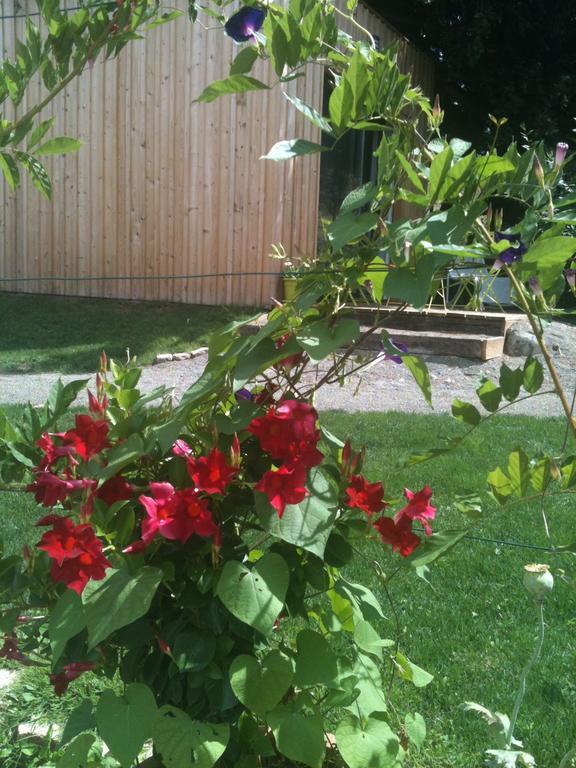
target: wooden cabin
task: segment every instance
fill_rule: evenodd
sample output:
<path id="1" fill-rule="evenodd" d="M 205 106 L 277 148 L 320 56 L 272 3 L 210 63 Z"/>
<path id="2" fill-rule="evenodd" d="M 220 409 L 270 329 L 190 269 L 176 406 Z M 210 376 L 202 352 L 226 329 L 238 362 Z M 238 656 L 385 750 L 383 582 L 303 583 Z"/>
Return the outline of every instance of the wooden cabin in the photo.
<path id="1" fill-rule="evenodd" d="M 316 155 L 281 163 L 259 160 L 278 140 L 296 138 L 319 141 L 319 132 L 282 97 L 280 89 L 221 98 L 210 104 L 193 103 L 208 83 L 226 76 L 238 47 L 220 30 L 206 30 L 182 17 L 147 33 L 145 40 L 130 43 L 116 60 L 95 63 L 43 112 L 43 117 L 57 115 L 53 134 L 79 137 L 85 144 L 77 154 L 46 158 L 54 189 L 52 202 L 45 200 L 27 179 L 15 194 L 0 183 L 0 290 L 208 304 L 266 305 L 280 290 L 281 263 L 268 257 L 273 243 L 282 243 L 287 253 L 315 254 L 317 240 L 321 159 Z M 364 4 L 359 6 L 356 17 L 384 46 L 398 39 L 401 65 L 427 93 L 432 94 L 433 68 L 431 60 L 412 46 Z M 37 10 L 33 0 L 1 0 L 0 49 L 11 55 L 16 36 L 23 36 L 25 14 Z M 307 76 L 287 85 L 290 91 L 318 109 L 322 107 L 324 76 L 321 66 L 309 66 Z M 40 82 L 17 109 L 19 114 L 40 99 Z M 254 76 L 266 81 L 272 76 L 266 63 L 259 62 Z"/>

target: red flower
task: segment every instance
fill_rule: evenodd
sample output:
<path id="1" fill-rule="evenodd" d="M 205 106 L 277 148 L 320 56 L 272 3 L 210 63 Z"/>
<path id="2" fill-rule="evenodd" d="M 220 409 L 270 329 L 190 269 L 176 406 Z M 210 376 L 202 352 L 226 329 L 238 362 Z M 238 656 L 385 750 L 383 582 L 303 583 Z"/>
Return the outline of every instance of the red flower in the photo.
<path id="1" fill-rule="evenodd" d="M 22 663 L 24 665 L 31 665 L 32 662 L 18 649 L 16 636 L 14 634 L 5 636 L 3 645 L 0 649 L 0 658 L 4 658 Z"/>
<path id="2" fill-rule="evenodd" d="M 270 408 L 264 417 L 254 418 L 247 429 L 257 437 L 263 450 L 269 453 L 274 459 L 287 461 L 293 463 L 297 462 L 310 467 L 314 466 L 322 461 L 323 455 L 315 449 L 321 433 L 316 429 L 317 413 L 314 408 L 305 403 L 293 400 L 286 400 Z"/>
<path id="3" fill-rule="evenodd" d="M 391 518 L 383 516 L 376 520 L 373 525 L 379 532 L 383 542 L 392 546 L 392 552 L 399 552 L 403 557 L 407 557 L 417 548 L 420 543 L 419 537 L 412 531 L 411 522 L 408 518 L 404 518 L 397 523 Z"/>
<path id="4" fill-rule="evenodd" d="M 75 450 L 73 445 L 56 445 L 49 433 L 43 433 L 35 444 L 44 452 L 44 457 L 41 461 L 39 467 L 42 471 L 50 468 L 60 457 L 66 457 L 70 465 L 75 465 L 78 463 L 74 457 Z"/>
<path id="5" fill-rule="evenodd" d="M 177 491 L 168 483 L 151 483 L 150 488 L 153 498 L 141 495 L 139 500 L 146 510 L 147 516 L 142 522 L 142 540 L 146 545 L 158 534 L 169 540 L 176 540 L 184 544 L 193 534 L 203 537 L 213 537 L 218 543 L 220 536 L 220 532 L 213 520 L 209 510 L 207 500 L 200 498 L 195 489 L 189 488 Z"/>
<path id="6" fill-rule="evenodd" d="M 380 511 L 387 505 L 383 500 L 383 496 L 384 492 L 382 483 L 378 482 L 374 483 L 369 483 L 362 475 L 356 475 L 351 477 L 350 486 L 345 490 L 348 497 L 347 506 L 351 508 L 358 508 L 370 515 Z"/>
<path id="7" fill-rule="evenodd" d="M 51 570 L 51 576 L 54 581 L 65 583 L 67 587 L 81 594 L 86 584 L 90 579 L 99 580 L 104 579 L 106 567 L 112 567 L 103 554 L 101 542 L 96 536 L 91 526 L 87 524 L 75 525 L 71 518 L 63 517 L 49 516 L 38 522 L 42 524 L 53 524 L 53 529 L 44 534 L 37 547 L 47 552 L 54 561 Z"/>
<path id="8" fill-rule="evenodd" d="M 300 351 L 281 360 L 274 366 L 276 369 L 280 368 L 284 368 L 287 373 L 294 367 L 302 363 L 307 357 L 306 352 Z M 281 350 L 292 337 L 291 334 L 285 334 L 276 341 L 276 348 Z"/>
<path id="9" fill-rule="evenodd" d="M 405 487 L 404 494 L 409 503 L 403 508 L 396 513 L 394 520 L 397 524 L 404 519 L 408 519 L 411 521 L 417 520 L 423 525 L 426 535 L 430 536 L 432 532 L 428 520 L 434 520 L 436 513 L 436 508 L 429 504 L 433 492 L 427 484 L 421 491 L 414 493 Z"/>
<path id="10" fill-rule="evenodd" d="M 105 420 L 94 420 L 88 415 L 84 415 L 80 414 L 75 417 L 75 428 L 66 432 L 62 435 L 64 439 L 73 445 L 78 455 L 85 461 L 96 455 L 103 449 L 110 446 L 107 436 L 109 427 Z"/>
<path id="11" fill-rule="evenodd" d="M 267 471 L 255 486 L 255 490 L 259 491 L 267 495 L 271 505 L 276 509 L 279 518 L 281 518 L 287 504 L 297 504 L 306 497 L 307 491 L 304 485 L 307 473 L 304 464 L 287 464 L 274 471 Z"/>
<path id="12" fill-rule="evenodd" d="M 63 695 L 66 691 L 70 682 L 77 678 L 86 671 L 93 670 L 98 665 L 92 662 L 74 662 L 63 667 L 63 670 L 57 673 L 54 673 L 49 676 L 50 683 L 54 686 L 55 693 L 59 696 Z"/>
<path id="13" fill-rule="evenodd" d="M 188 472 L 194 483 L 197 490 L 203 491 L 209 494 L 223 494 L 230 483 L 238 473 L 238 469 L 232 467 L 228 463 L 224 454 L 215 447 L 206 458 L 204 455 L 196 459 L 191 457 L 188 460 Z"/>
<path id="14" fill-rule="evenodd" d="M 118 475 L 107 480 L 96 492 L 95 497 L 103 501 L 108 507 L 112 506 L 115 502 L 128 500 L 132 497 L 133 489 L 132 485 L 127 482 L 122 476 Z"/>
<path id="15" fill-rule="evenodd" d="M 62 478 L 48 471 L 37 471 L 34 482 L 26 486 L 26 490 L 35 494 L 35 498 L 37 502 L 47 507 L 51 507 L 62 502 L 70 495 L 76 491 L 80 490 L 89 489 L 94 486 L 94 481 L 86 478 L 82 479 L 72 479 L 68 477 Z"/>
<path id="16" fill-rule="evenodd" d="M 177 439 L 174 443 L 172 447 L 172 453 L 176 456 L 187 458 L 192 452 L 192 448 L 182 439 Z"/>

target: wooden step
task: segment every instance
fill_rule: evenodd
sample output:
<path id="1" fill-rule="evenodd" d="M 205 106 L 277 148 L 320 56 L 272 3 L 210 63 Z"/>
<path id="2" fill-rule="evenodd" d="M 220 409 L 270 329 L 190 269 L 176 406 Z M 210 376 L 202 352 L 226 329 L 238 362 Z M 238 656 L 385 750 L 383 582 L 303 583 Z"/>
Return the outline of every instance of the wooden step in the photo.
<path id="1" fill-rule="evenodd" d="M 505 335 L 494 335 L 437 331 L 418 331 L 389 328 L 389 335 L 392 342 L 405 345 L 409 353 L 460 357 L 478 359 L 483 361 L 502 356 L 504 348 Z M 362 349 L 371 350 L 382 349 L 378 333 L 368 337 L 362 345 Z M 362 326 L 363 331 L 368 330 L 369 326 Z"/>
<path id="2" fill-rule="evenodd" d="M 369 325 L 375 323 L 387 329 L 400 329 L 427 332 L 452 332 L 458 334 L 469 334 L 492 336 L 505 336 L 507 329 L 521 318 L 521 314 L 477 312 L 461 310 L 446 310 L 439 308 L 433 308 L 421 311 L 410 308 L 404 309 L 399 313 L 395 307 L 380 308 L 365 306 L 349 306 L 349 312 L 363 324 Z"/>

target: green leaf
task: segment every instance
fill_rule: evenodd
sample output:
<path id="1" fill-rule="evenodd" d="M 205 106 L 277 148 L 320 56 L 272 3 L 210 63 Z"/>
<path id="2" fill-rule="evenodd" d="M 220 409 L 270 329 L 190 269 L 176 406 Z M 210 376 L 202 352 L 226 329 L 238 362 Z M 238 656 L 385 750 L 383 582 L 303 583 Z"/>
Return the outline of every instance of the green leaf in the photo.
<path id="1" fill-rule="evenodd" d="M 349 124 L 354 106 L 354 98 L 351 85 L 346 78 L 341 78 L 339 83 L 332 93 L 329 99 L 329 113 L 331 122 L 337 134 L 342 133 Z"/>
<path id="2" fill-rule="evenodd" d="M 487 475 L 487 482 L 495 499 L 501 504 L 505 504 L 513 493 L 513 488 L 509 477 L 503 472 L 501 468 L 498 467 Z"/>
<path id="3" fill-rule="evenodd" d="M 50 130 L 54 123 L 56 118 L 53 117 L 43 121 L 34 129 L 29 138 L 27 145 L 27 150 L 29 151 L 43 138 L 46 133 Z"/>
<path id="4" fill-rule="evenodd" d="M 479 398 L 484 408 L 490 412 L 494 412 L 498 410 L 502 397 L 502 390 L 493 381 L 486 379 L 476 391 Z"/>
<path id="5" fill-rule="evenodd" d="M 521 368 L 515 369 L 510 369 L 506 364 L 502 364 L 500 371 L 500 377 L 499 379 L 500 387 L 505 398 L 510 402 L 514 401 L 518 396 L 524 380 L 524 372 Z"/>
<path id="6" fill-rule="evenodd" d="M 428 405 L 432 408 L 432 392 L 430 378 L 428 369 L 426 365 L 419 357 L 411 355 L 402 355 L 402 360 L 404 364 L 413 377 L 416 383 L 420 389 Z"/>
<path id="7" fill-rule="evenodd" d="M 370 212 L 359 214 L 359 215 L 354 212 L 348 212 L 337 216 L 326 230 L 333 254 L 339 251 L 346 245 L 357 239 L 371 230 L 378 224 L 379 216 L 378 212 Z"/>
<path id="8" fill-rule="evenodd" d="M 20 181 L 20 174 L 16 163 L 12 155 L 5 152 L 0 152 L 0 169 L 2 172 L 6 181 L 12 190 L 16 189 Z"/>
<path id="9" fill-rule="evenodd" d="M 255 493 L 255 508 L 263 529 L 275 537 L 311 552 L 321 558 L 323 558 L 327 542 L 334 525 L 337 506 L 337 498 L 335 490 L 319 469 L 312 469 L 307 484 L 310 494 L 299 504 L 286 506 L 281 519 L 264 494 Z"/>
<path id="10" fill-rule="evenodd" d="M 82 593 L 82 597 L 88 630 L 89 648 L 94 648 L 97 644 L 111 635 L 114 631 L 131 623 L 147 613 L 148 609 L 162 579 L 162 570 L 146 565 L 132 577 L 123 570 L 108 570 L 104 579 L 100 581 L 90 580 Z"/>
<path id="11" fill-rule="evenodd" d="M 387 707 L 382 678 L 378 664 L 366 654 L 358 653 L 352 669 L 352 674 L 357 678 L 354 687 L 360 692 L 354 703 L 348 706 L 349 710 L 359 714 L 363 717 L 368 717 L 374 712 L 385 712 Z"/>
<path id="12" fill-rule="evenodd" d="M 414 568 L 418 568 L 422 566 L 430 564 L 445 554 L 467 534 L 467 529 L 460 529 L 456 530 L 447 530 L 434 533 L 430 536 L 425 538 L 413 553 L 405 560 Z"/>
<path id="13" fill-rule="evenodd" d="M 226 608 L 241 621 L 253 627 L 266 636 L 270 633 L 283 607 L 289 581 L 289 569 L 283 558 L 275 553 L 267 553 L 249 570 L 247 566 L 235 560 L 226 561 L 217 586 L 217 595 Z"/>
<path id="14" fill-rule="evenodd" d="M 415 746 L 417 750 L 421 750 L 426 737 L 426 726 L 423 716 L 416 712 L 413 715 L 409 713 L 405 715 L 405 730 L 411 744 Z"/>
<path id="15" fill-rule="evenodd" d="M 338 677 L 337 658 L 327 640 L 320 634 L 312 630 L 303 629 L 297 636 L 297 648 L 295 678 L 296 684 L 300 687 L 319 685 L 334 687 Z"/>
<path id="16" fill-rule="evenodd" d="M 107 479 L 117 475 L 120 470 L 140 458 L 145 452 L 145 446 L 142 438 L 138 433 L 134 432 L 123 442 L 113 447 L 107 454 L 107 462 L 106 467 L 94 466 L 93 474 L 102 479 Z"/>
<path id="17" fill-rule="evenodd" d="M 322 768 L 325 755 L 325 737 L 322 717 L 309 697 L 305 695 L 301 695 L 285 705 L 281 705 L 268 714 L 267 721 L 275 739 L 278 751 L 290 760 L 300 762 L 312 768 Z"/>
<path id="18" fill-rule="evenodd" d="M 347 346 L 358 340 L 360 333 L 360 325 L 356 319 L 344 318 L 335 322 L 325 319 L 301 326 L 296 335 L 296 340 L 298 344 L 309 356 L 313 361 L 321 361 L 339 349 Z"/>
<path id="19" fill-rule="evenodd" d="M 151 30 L 157 27 L 167 23 L 183 15 L 184 12 L 179 10 L 174 10 L 170 12 L 165 12 L 151 22 L 146 28 L 147 31 Z"/>
<path id="20" fill-rule="evenodd" d="M 482 182 L 488 180 L 492 175 L 507 173 L 515 169 L 514 165 L 511 161 L 496 155 L 489 155 L 487 156 L 480 156 L 476 158 L 476 172 L 480 181 Z"/>
<path id="21" fill-rule="evenodd" d="M 543 291 L 553 288 L 556 281 L 561 274 L 566 262 L 574 254 L 574 238 L 562 236 L 554 237 L 540 238 L 531 246 L 515 268 L 518 274 L 524 277 L 537 276 L 541 287 Z"/>
<path id="22" fill-rule="evenodd" d="M 451 256 L 443 253 L 435 254 L 430 253 L 418 260 L 415 269 L 410 266 L 400 266 L 386 273 L 383 290 L 383 297 L 404 301 L 416 308 L 422 307 L 428 303 L 433 279 L 437 271 L 452 260 Z"/>
<path id="23" fill-rule="evenodd" d="M 389 639 L 382 639 L 370 623 L 364 620 L 361 620 L 355 623 L 354 634 L 354 641 L 359 648 L 366 653 L 381 658 L 382 656 L 382 649 L 394 645 L 394 641 Z"/>
<path id="24" fill-rule="evenodd" d="M 397 666 L 397 670 L 402 678 L 413 683 L 414 686 L 419 688 L 426 686 L 434 679 L 432 675 L 417 665 L 413 663 L 404 655 L 398 652 L 394 657 L 394 661 Z"/>
<path id="25" fill-rule="evenodd" d="M 172 706 L 166 705 L 159 710 L 154 729 L 154 746 L 160 752 L 165 768 L 211 768 L 219 759 L 225 750 L 229 739 L 229 726 L 225 724 L 213 724 L 204 722 L 194 721 L 184 712 Z"/>
<path id="26" fill-rule="evenodd" d="M 519 496 L 522 497 L 528 493 L 531 475 L 530 468 L 530 461 L 527 455 L 521 448 L 518 448 L 509 454 L 508 461 L 508 474 L 513 491 Z"/>
<path id="27" fill-rule="evenodd" d="M 416 190 L 423 194 L 425 193 L 425 189 L 421 179 L 410 162 L 402 153 L 395 149 L 395 154 L 403 169 L 412 184 Z"/>
<path id="28" fill-rule="evenodd" d="M 339 594 L 351 602 L 356 620 L 376 621 L 385 618 L 381 605 L 371 590 L 363 584 L 348 581 L 341 576 L 335 583 L 334 590 Z"/>
<path id="29" fill-rule="evenodd" d="M 50 179 L 45 168 L 37 158 L 24 152 L 19 151 L 15 153 L 18 160 L 22 164 L 32 181 L 35 187 L 49 200 L 51 199 L 52 187 Z"/>
<path id="30" fill-rule="evenodd" d="M 123 695 L 117 695 L 109 690 L 104 691 L 99 698 L 96 710 L 96 720 L 100 735 L 109 748 L 112 754 L 124 768 L 130 768 L 140 752 L 145 742 L 152 737 L 158 710 L 154 696 L 149 687 L 141 683 L 133 683 L 128 685 Z"/>
<path id="31" fill-rule="evenodd" d="M 88 768 L 88 754 L 96 738 L 94 734 L 90 733 L 81 733 L 68 743 L 62 755 L 56 763 L 56 768 Z"/>
<path id="32" fill-rule="evenodd" d="M 453 158 L 453 150 L 448 146 L 439 154 L 435 157 L 430 167 L 429 176 L 429 183 L 428 196 L 431 204 L 435 203 L 438 199 L 443 185 L 450 170 Z"/>
<path id="33" fill-rule="evenodd" d="M 365 184 L 352 190 L 345 198 L 340 207 L 339 214 L 346 214 L 356 210 L 368 204 L 373 200 L 377 190 L 372 181 Z"/>
<path id="34" fill-rule="evenodd" d="M 273 145 L 266 155 L 261 156 L 260 159 L 265 159 L 275 161 L 282 161 L 305 155 L 326 151 L 326 148 L 318 144 L 302 139 L 292 139 L 280 141 Z"/>
<path id="35" fill-rule="evenodd" d="M 542 386 L 544 379 L 544 373 L 542 364 L 535 358 L 528 358 L 525 363 L 523 373 L 523 385 L 525 390 L 530 394 L 534 394 L 539 391 Z"/>
<path id="36" fill-rule="evenodd" d="M 284 91 L 283 93 L 284 97 L 312 123 L 323 131 L 330 134 L 332 133 L 332 128 L 328 120 L 324 118 L 321 114 L 294 95 L 288 93 Z"/>
<path id="37" fill-rule="evenodd" d="M 393 732 L 388 724 L 382 720 L 371 718 L 362 721 L 353 714 L 348 714 L 341 719 L 335 731 L 336 744 L 343 759 L 350 768 L 396 768 L 400 765 L 399 760 L 399 752 L 400 746 L 398 738 Z"/>
<path id="38" fill-rule="evenodd" d="M 243 74 L 237 74 L 222 80 L 215 81 L 205 88 L 201 95 L 194 101 L 210 103 L 221 96 L 236 93 L 242 93 L 257 90 L 269 90 L 269 86 L 262 82 L 256 79 Z"/>
<path id="39" fill-rule="evenodd" d="M 174 661 L 181 672 L 198 672 L 208 667 L 214 656 L 216 650 L 215 637 L 207 630 L 200 631 L 186 630 L 178 633 L 172 649 Z"/>
<path id="40" fill-rule="evenodd" d="M 455 398 L 452 403 L 451 410 L 453 417 L 461 422 L 475 426 L 481 422 L 482 418 L 477 408 L 471 404 Z"/>
<path id="41" fill-rule="evenodd" d="M 77 736 L 82 733 L 96 729 L 96 722 L 93 711 L 93 702 L 89 699 L 84 699 L 70 714 L 66 722 L 62 736 L 60 740 L 60 747 L 65 746 Z"/>
<path id="42" fill-rule="evenodd" d="M 80 140 L 71 137 L 61 136 L 49 140 L 40 146 L 35 150 L 35 154 L 40 156 L 60 154 L 65 154 L 70 152 L 77 151 L 81 148 L 82 144 Z"/>
<path id="43" fill-rule="evenodd" d="M 254 64 L 258 58 L 258 49 L 254 46 L 249 46 L 242 49 L 237 55 L 231 65 L 229 75 L 234 75 L 245 74 L 251 71 Z"/>
<path id="44" fill-rule="evenodd" d="M 294 674 L 291 661 L 278 650 L 272 650 L 263 657 L 260 661 L 251 656 L 245 655 L 238 656 L 231 664 L 229 673 L 232 690 L 241 703 L 254 713 L 262 717 L 278 705 L 292 684 Z"/>
<path id="45" fill-rule="evenodd" d="M 52 664 L 55 665 L 65 649 L 67 641 L 81 632 L 86 627 L 86 621 L 80 596 L 73 590 L 67 589 L 62 595 L 50 613 L 48 633 L 52 650 Z"/>

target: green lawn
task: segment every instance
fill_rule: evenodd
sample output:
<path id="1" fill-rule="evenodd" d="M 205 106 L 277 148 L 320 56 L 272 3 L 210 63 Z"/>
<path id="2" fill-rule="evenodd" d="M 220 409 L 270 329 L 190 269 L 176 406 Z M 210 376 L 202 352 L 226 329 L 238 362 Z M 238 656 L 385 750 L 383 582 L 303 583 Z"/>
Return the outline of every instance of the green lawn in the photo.
<path id="1" fill-rule="evenodd" d="M 399 619 L 401 647 L 412 660 L 434 674 L 435 679 L 426 689 L 416 689 L 406 683 L 396 682 L 396 700 L 402 708 L 423 713 L 430 733 L 421 754 L 412 760 L 409 768 L 474 768 L 483 764 L 482 750 L 490 746 L 485 727 L 475 716 L 463 712 L 459 705 L 467 699 L 502 712 L 511 712 L 520 673 L 530 653 L 535 632 L 534 606 L 522 586 L 522 566 L 529 562 L 550 562 L 556 577 L 555 589 L 546 606 L 547 630 L 543 657 L 528 683 L 528 693 L 519 718 L 516 735 L 535 756 L 540 768 L 555 768 L 575 740 L 576 687 L 573 674 L 576 649 L 576 637 L 573 632 L 576 603 L 572 577 L 574 556 L 558 555 L 465 539 L 448 555 L 430 567 L 431 587 L 410 571 L 397 575 L 389 586 Z M 463 428 L 447 416 L 418 416 L 394 413 L 357 415 L 327 413 L 322 422 L 340 437 L 352 436 L 356 445 L 367 445 L 366 475 L 373 480 L 383 479 L 389 495 L 401 493 L 403 484 L 416 491 L 428 482 L 434 490 L 434 502 L 439 509 L 435 529 L 459 526 L 464 522 L 454 507 L 454 495 L 468 491 L 484 492 L 485 476 L 517 444 L 529 452 L 541 445 L 557 450 L 563 437 L 560 420 L 507 417 L 494 418 L 453 454 L 407 470 L 397 470 L 397 461 L 410 451 L 438 444 L 440 436 L 458 433 Z M 485 517 L 474 525 L 472 535 L 546 546 L 538 508 L 516 507 L 504 512 L 486 498 Z M 23 495 L 0 494 L 0 528 L 6 537 L 8 549 L 15 550 L 38 537 L 31 524 L 37 515 L 29 498 Z M 549 514 L 552 533 L 561 544 L 574 540 L 573 508 L 566 501 L 550 503 Z M 396 636 L 392 610 L 367 564 L 358 560 L 348 575 L 371 586 L 381 599 L 388 618 L 381 629 L 389 637 Z M 37 688 L 44 712 L 57 703 L 48 687 L 26 673 L 22 681 Z M 398 563 L 374 545 L 366 554 L 381 561 L 385 571 L 390 572 Z M 73 705 L 79 694 L 71 693 L 56 712 Z M 21 706 L 25 712 L 31 708 L 24 700 L 11 706 L 11 719 Z"/>
<path id="2" fill-rule="evenodd" d="M 0 293 L 0 372 L 28 372 L 49 371 L 71 373 L 96 370 L 102 349 L 111 357 L 125 360 L 127 348 L 143 364 L 150 364 L 158 353 L 189 351 L 205 344 L 211 333 L 229 321 L 249 317 L 254 311 L 235 307 L 200 306 L 151 302 L 141 302 Z"/>

